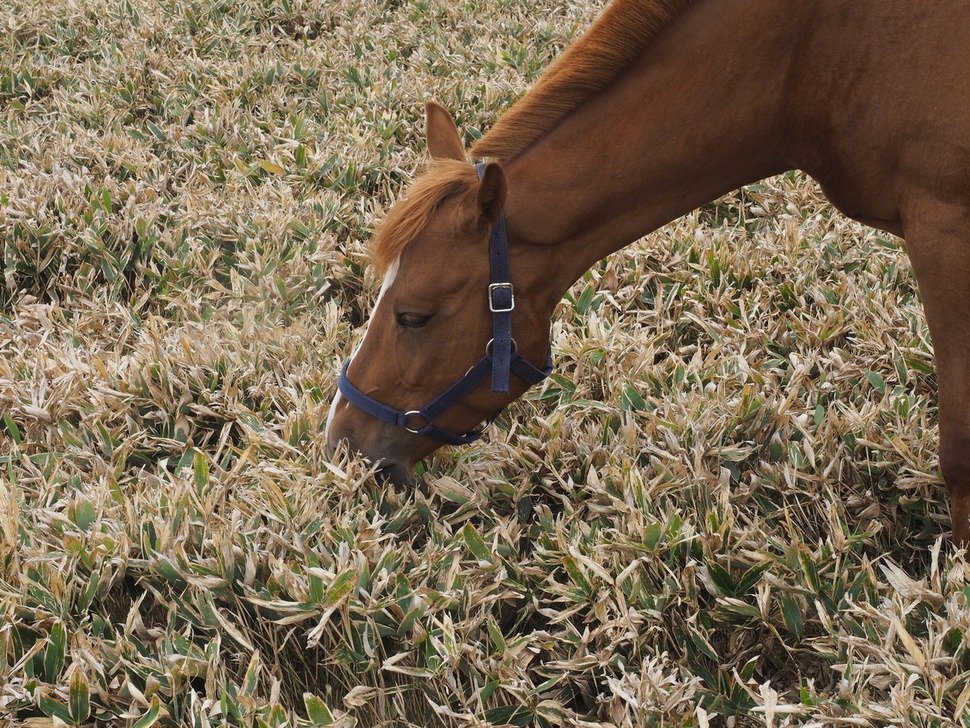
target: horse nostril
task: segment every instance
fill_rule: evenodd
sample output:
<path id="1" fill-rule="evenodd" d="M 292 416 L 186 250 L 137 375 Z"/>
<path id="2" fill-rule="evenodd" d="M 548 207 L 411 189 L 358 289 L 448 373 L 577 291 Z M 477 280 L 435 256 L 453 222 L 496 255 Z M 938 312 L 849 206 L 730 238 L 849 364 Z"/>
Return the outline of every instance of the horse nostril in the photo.
<path id="1" fill-rule="evenodd" d="M 375 476 L 378 481 L 382 483 L 389 481 L 393 482 L 392 472 L 393 472 L 392 468 L 382 465 L 375 470 Z"/>
<path id="2" fill-rule="evenodd" d="M 325 441 L 325 450 L 328 458 L 332 458 L 342 451 L 353 453 L 357 451 L 357 448 L 351 437 L 344 433 L 336 433 L 332 431 L 327 433 Z"/>
<path id="3" fill-rule="evenodd" d="M 413 478 L 410 470 L 406 465 L 385 459 L 381 460 L 375 474 L 378 480 L 382 482 L 389 481 L 396 485 L 404 486 L 412 484 Z"/>

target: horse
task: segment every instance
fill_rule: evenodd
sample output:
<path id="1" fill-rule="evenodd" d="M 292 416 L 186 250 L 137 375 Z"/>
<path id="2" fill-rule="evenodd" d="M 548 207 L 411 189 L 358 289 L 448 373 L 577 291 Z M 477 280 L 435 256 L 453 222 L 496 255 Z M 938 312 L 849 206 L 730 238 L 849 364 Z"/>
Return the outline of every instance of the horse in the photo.
<path id="1" fill-rule="evenodd" d="M 496 414 L 548 373 L 549 329 L 554 309 L 572 283 L 599 260 L 661 226 L 741 186 L 796 168 L 813 177 L 834 206 L 849 217 L 904 239 L 920 290 L 934 348 L 939 404 L 939 466 L 949 492 L 953 542 L 970 546 L 970 54 L 970 0 L 948 0 L 927 4 L 901 0 L 615 0 L 469 151 L 490 162 L 471 164 L 452 116 L 436 102 L 426 102 L 426 143 L 433 162 L 388 213 L 373 237 L 374 263 L 385 277 L 363 340 L 343 368 L 325 429 L 328 448 L 343 442 L 404 483 L 415 464 L 442 445 L 473 441 Z"/>

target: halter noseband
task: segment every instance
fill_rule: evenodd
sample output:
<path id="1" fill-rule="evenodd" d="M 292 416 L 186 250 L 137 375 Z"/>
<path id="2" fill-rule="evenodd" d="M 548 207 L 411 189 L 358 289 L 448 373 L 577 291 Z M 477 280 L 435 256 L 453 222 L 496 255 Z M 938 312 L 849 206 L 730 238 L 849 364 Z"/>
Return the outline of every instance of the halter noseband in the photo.
<path id="1" fill-rule="evenodd" d="M 352 404 L 368 414 L 411 433 L 427 437 L 448 445 L 468 444 L 479 439 L 497 414 L 477 430 L 461 435 L 436 426 L 433 422 L 478 387 L 491 372 L 493 392 L 508 392 L 510 387 L 510 374 L 514 373 L 530 385 L 536 385 L 552 372 L 551 350 L 542 369 L 535 367 L 517 351 L 512 335 L 512 312 L 515 307 L 514 291 L 509 276 L 509 261 L 506 219 L 503 212 L 489 234 L 489 255 L 491 274 L 491 282 L 488 288 L 488 300 L 493 322 L 492 338 L 486 346 L 485 354 L 464 376 L 422 408 L 416 410 L 402 411 L 381 403 L 355 387 L 348 378 L 349 360 L 343 365 L 338 383 L 339 392 Z M 480 163 L 477 167 L 479 179 L 483 174 L 485 163 Z M 419 418 L 425 423 L 421 426 L 415 420 Z"/>

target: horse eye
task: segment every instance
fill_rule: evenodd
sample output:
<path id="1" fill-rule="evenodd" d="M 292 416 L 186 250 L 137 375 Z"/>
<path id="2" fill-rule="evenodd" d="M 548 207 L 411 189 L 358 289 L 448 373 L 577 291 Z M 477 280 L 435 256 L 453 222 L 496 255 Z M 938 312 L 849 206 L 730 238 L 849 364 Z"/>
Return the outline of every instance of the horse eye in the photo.
<path id="1" fill-rule="evenodd" d="M 402 313 L 397 315 L 397 321 L 402 327 L 416 329 L 421 328 L 427 324 L 431 317 L 432 316 L 413 313 Z"/>

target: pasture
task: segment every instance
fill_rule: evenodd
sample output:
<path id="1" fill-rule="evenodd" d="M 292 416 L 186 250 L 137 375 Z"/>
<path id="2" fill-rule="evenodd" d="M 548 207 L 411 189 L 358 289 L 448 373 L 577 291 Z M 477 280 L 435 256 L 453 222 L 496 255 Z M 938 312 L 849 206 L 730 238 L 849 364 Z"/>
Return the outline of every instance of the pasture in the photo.
<path id="1" fill-rule="evenodd" d="M 716 201 L 598 264 L 572 288 L 553 325 L 554 375 L 506 413 L 479 444 L 442 451 L 424 465 L 414 490 L 376 481 L 365 461 L 326 455 L 323 431 L 338 372 L 378 292 L 366 245 L 381 215 L 425 163 L 422 101 L 440 100 L 471 142 L 513 103 L 602 7 L 600 0 L 330 0 L 18 0 L 4 9 L 0 64 L 0 725 L 261 726 L 970 726 L 970 587 L 965 559 L 949 545 L 945 487 L 938 473 L 935 377 L 928 332 L 903 242 L 846 220 L 826 204 L 814 182 L 791 172 Z"/>

